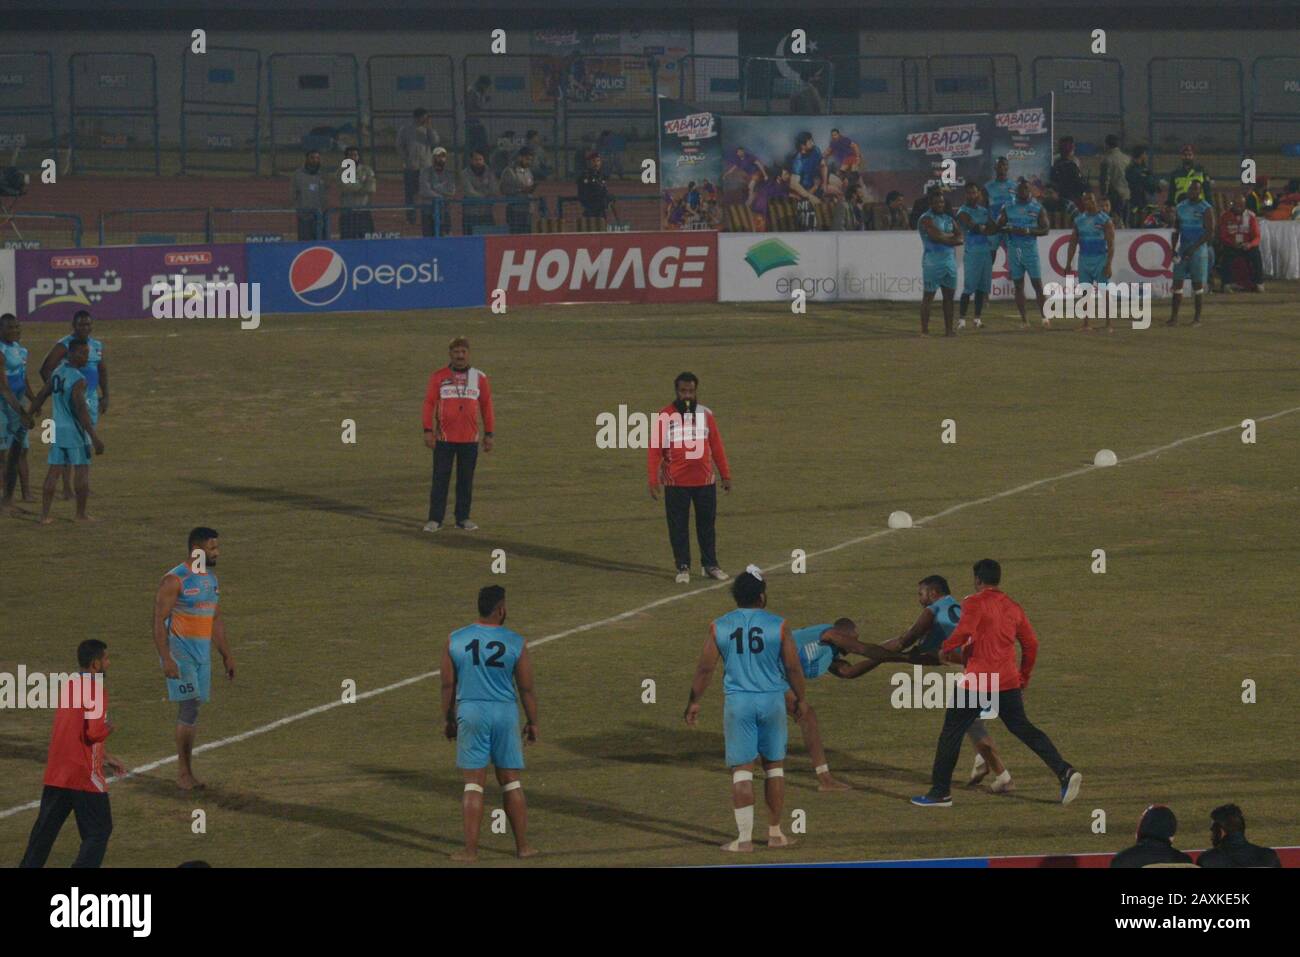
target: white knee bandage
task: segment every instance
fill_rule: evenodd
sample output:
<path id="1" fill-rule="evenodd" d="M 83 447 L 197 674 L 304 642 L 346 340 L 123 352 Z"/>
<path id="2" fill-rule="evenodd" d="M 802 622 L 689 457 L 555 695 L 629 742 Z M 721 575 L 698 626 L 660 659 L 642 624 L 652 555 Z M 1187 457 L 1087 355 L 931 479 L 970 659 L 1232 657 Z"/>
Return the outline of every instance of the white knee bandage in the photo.
<path id="1" fill-rule="evenodd" d="M 519 780 L 515 780 L 504 785 L 502 789 L 503 793 L 522 788 L 522 782 Z"/>
<path id="2" fill-rule="evenodd" d="M 751 782 L 753 779 L 753 772 L 746 770 L 738 770 L 733 772 L 733 784 L 737 784 L 747 782 Z"/>
<path id="3" fill-rule="evenodd" d="M 780 778 L 784 777 L 784 769 L 780 767 L 772 768 L 765 771 L 765 776 L 770 779 L 773 778 Z"/>
<path id="4" fill-rule="evenodd" d="M 475 792 L 481 794 L 485 791 L 481 785 L 474 783 L 466 783 L 464 786 L 464 792 Z"/>
<path id="5" fill-rule="evenodd" d="M 817 766 L 814 770 L 815 774 L 819 775 L 824 774 L 829 772 L 829 768 L 828 764 L 824 764 Z"/>

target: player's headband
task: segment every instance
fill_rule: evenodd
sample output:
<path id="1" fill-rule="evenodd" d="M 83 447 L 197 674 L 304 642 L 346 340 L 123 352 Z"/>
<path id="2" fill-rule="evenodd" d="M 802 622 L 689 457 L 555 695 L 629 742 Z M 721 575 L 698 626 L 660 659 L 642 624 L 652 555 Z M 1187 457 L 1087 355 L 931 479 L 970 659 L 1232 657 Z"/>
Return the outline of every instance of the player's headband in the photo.
<path id="1" fill-rule="evenodd" d="M 765 580 L 761 569 L 756 564 L 750 564 L 746 566 L 745 571 L 753 577 L 761 582 Z"/>

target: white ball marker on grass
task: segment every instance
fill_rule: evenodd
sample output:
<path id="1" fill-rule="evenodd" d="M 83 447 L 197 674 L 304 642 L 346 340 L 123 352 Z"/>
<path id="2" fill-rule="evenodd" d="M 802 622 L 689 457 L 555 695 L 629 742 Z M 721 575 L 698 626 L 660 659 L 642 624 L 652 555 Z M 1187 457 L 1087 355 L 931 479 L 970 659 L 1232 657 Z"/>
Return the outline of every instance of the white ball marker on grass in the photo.
<path id="1" fill-rule="evenodd" d="M 910 514 L 904 511 L 894 511 L 889 515 L 888 522 L 888 527 L 892 529 L 900 529 L 911 528 L 913 524 Z"/>
<path id="2" fill-rule="evenodd" d="M 1112 450 L 1106 449 L 1101 449 L 1095 454 L 1094 461 L 1094 466 L 1099 467 L 1109 467 L 1116 466 L 1118 461 L 1116 454 Z"/>

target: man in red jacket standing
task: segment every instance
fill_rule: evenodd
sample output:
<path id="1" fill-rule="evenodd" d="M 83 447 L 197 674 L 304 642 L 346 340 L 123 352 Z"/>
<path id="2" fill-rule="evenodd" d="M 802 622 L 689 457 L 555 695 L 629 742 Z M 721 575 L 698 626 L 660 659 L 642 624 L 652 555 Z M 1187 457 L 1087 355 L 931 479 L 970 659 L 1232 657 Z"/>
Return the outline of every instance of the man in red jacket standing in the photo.
<path id="1" fill-rule="evenodd" d="M 423 406 L 424 445 L 433 451 L 433 475 L 428 521 L 422 530 L 432 533 L 441 529 L 444 520 L 453 461 L 456 468 L 456 496 L 455 511 L 456 527 L 470 532 L 479 527 L 469 519 L 472 496 L 473 477 L 478 453 L 480 412 L 483 420 L 482 445 L 484 453 L 493 451 L 494 415 L 488 378 L 482 371 L 469 365 L 469 340 L 464 337 L 456 337 L 449 344 L 450 365 L 434 372 L 430 377 Z"/>
<path id="2" fill-rule="evenodd" d="M 973 565 L 976 593 L 963 601 L 960 622 L 942 646 L 939 658 L 950 663 L 965 664 L 966 701 L 959 700 L 948 706 L 934 761 L 931 787 L 928 793 L 911 799 L 916 806 L 948 806 L 952 804 L 950 785 L 964 734 L 981 714 L 979 705 L 969 706 L 977 685 L 995 691 L 997 714 L 1009 731 L 1036 753 L 1055 773 L 1061 786 L 1061 804 L 1069 804 L 1077 795 L 1083 776 L 1063 759 L 1047 735 L 1030 722 L 1024 710 L 1023 691 L 1030 678 L 1038 648 L 1037 638 L 1021 607 L 998 588 L 1001 575 L 999 562 L 984 558 Z M 1015 646 L 1019 641 L 1022 659 L 1016 663 Z"/>
<path id="3" fill-rule="evenodd" d="M 102 863 L 112 829 L 112 818 L 104 767 L 119 775 L 126 773 L 124 764 L 106 753 L 105 741 L 114 729 L 106 717 L 107 699 L 102 680 L 108 665 L 107 645 L 101 641 L 90 638 L 80 643 L 77 653 L 81 674 L 65 678 L 52 731 L 39 813 L 20 867 L 43 868 L 64 822 L 70 813 L 75 815 L 82 842 L 72 868 L 98 868 Z"/>
<path id="4" fill-rule="evenodd" d="M 650 496 L 656 499 L 663 485 L 670 541 L 677 568 L 676 582 L 690 582 L 690 554 L 689 529 L 691 504 L 695 506 L 697 535 L 705 577 L 726 581 L 729 576 L 717 565 L 715 528 L 717 501 L 714 473 L 715 463 L 725 492 L 731 491 L 731 475 L 721 437 L 712 410 L 697 403 L 698 378 L 690 372 L 682 372 L 675 381 L 676 400 L 661 410 L 657 417 L 647 463 Z"/>

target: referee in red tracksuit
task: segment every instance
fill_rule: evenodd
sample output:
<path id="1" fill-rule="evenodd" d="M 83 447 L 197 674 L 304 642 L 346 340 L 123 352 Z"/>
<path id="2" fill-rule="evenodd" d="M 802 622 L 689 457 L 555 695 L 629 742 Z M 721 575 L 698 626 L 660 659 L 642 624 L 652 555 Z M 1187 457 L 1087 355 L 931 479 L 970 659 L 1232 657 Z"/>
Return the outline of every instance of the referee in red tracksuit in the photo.
<path id="1" fill-rule="evenodd" d="M 108 664 L 107 645 L 90 638 L 79 645 L 77 655 L 81 673 L 70 680 L 80 686 L 61 691 L 50 742 L 40 808 L 20 868 L 43 868 L 68 814 L 74 814 L 81 839 L 80 851 L 71 867 L 94 868 L 101 866 L 112 830 L 111 810 L 104 766 L 119 775 L 125 773 L 124 764 L 106 753 L 105 741 L 114 729 L 106 716 L 108 703 L 102 680 Z"/>
<path id="2" fill-rule="evenodd" d="M 430 377 L 423 406 L 423 425 L 425 446 L 433 450 L 433 476 L 426 532 L 436 532 L 443 526 L 453 463 L 456 471 L 456 492 L 455 513 L 456 527 L 469 532 L 479 527 L 470 520 L 473 480 L 480 438 L 479 425 L 480 413 L 483 421 L 482 446 L 485 453 L 493 449 L 494 415 L 488 377 L 480 370 L 469 365 L 469 340 L 458 336 L 449 343 L 449 365 L 434 372 Z"/>
<path id="3" fill-rule="evenodd" d="M 715 463 L 725 491 L 731 491 L 731 475 L 721 437 L 712 411 L 697 402 L 698 378 L 690 372 L 682 372 L 675 381 L 676 400 L 660 411 L 655 426 L 655 438 L 648 453 L 647 465 L 650 496 L 657 499 L 660 486 L 664 487 L 668 530 L 677 570 L 676 582 L 689 583 L 691 561 L 689 535 L 690 508 L 695 507 L 697 536 L 705 576 L 723 581 L 730 577 L 717 565 L 715 528 L 717 497 L 714 473 Z"/>
<path id="4" fill-rule="evenodd" d="M 992 676 L 997 677 L 996 713 L 1008 730 L 1039 756 L 1055 774 L 1061 787 L 1061 804 L 1068 804 L 1077 796 L 1082 775 L 1062 757 L 1050 739 L 1027 718 L 1022 695 L 1034 668 L 1039 640 L 1020 605 L 999 589 L 1001 571 L 999 563 L 986 557 L 973 565 L 976 593 L 962 601 L 960 622 L 943 644 L 939 657 L 946 662 L 965 665 L 968 694 L 974 695 L 981 675 L 990 693 Z M 982 714 L 978 704 L 970 707 L 953 705 L 947 708 L 934 759 L 930 791 L 911 800 L 914 805 L 951 807 L 951 779 L 965 733 Z M 1016 661 L 1015 648 L 1017 641 L 1021 647 L 1021 661 Z"/>

